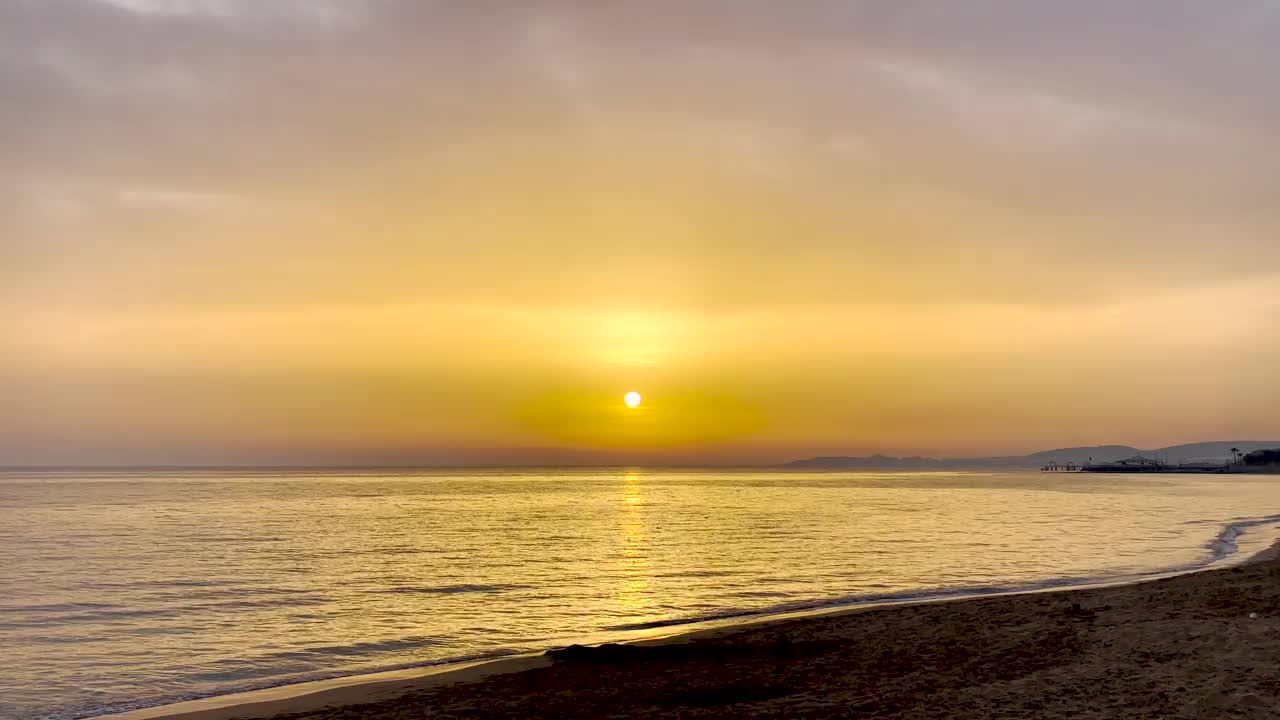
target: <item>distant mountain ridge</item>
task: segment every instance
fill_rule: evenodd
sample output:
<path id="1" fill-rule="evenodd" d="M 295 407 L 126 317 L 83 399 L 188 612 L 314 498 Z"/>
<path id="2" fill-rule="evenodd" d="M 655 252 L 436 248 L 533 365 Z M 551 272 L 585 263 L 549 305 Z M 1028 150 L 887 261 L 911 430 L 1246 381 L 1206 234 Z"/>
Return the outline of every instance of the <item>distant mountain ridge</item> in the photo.
<path id="1" fill-rule="evenodd" d="M 1245 453 L 1257 450 L 1280 448 L 1280 440 L 1270 441 L 1220 441 L 1185 444 L 1150 450 L 1145 450 L 1125 445 L 1111 445 L 1065 448 L 1042 451 L 1026 455 L 965 458 L 897 457 L 881 455 L 859 457 L 849 456 L 824 456 L 792 461 L 785 464 L 786 467 L 807 468 L 874 469 L 965 469 L 1038 468 L 1052 462 L 1063 463 L 1111 462 L 1135 456 L 1139 454 L 1172 463 L 1211 459 L 1229 459 L 1233 447 Z"/>

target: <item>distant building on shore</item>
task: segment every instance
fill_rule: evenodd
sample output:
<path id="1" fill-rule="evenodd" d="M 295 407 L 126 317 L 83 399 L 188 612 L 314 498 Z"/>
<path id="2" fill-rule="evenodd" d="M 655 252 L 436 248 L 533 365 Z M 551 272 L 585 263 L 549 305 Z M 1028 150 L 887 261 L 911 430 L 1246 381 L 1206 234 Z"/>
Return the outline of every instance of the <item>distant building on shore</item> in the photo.
<path id="1" fill-rule="evenodd" d="M 1129 458 L 1111 462 L 1086 464 L 1079 469 L 1084 472 L 1121 473 L 1229 473 L 1233 474 L 1250 473 L 1280 474 L 1280 448 L 1260 450 L 1245 454 L 1233 447 L 1231 460 L 1217 460 L 1185 461 L 1173 464 L 1139 454 Z"/>
<path id="2" fill-rule="evenodd" d="M 1089 463 L 1081 469 L 1086 472 L 1119 472 L 1124 473 L 1147 472 L 1169 472 L 1169 465 L 1157 459 L 1137 455 L 1130 458 L 1104 463 Z"/>

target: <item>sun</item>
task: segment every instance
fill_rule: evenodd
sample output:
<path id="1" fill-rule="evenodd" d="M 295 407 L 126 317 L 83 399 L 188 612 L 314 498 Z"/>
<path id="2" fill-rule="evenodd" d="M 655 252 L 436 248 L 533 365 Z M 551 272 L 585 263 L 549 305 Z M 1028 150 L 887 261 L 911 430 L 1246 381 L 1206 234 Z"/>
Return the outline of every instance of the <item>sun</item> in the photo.
<path id="1" fill-rule="evenodd" d="M 624 401 L 627 406 L 631 408 L 635 408 L 640 404 L 642 399 L 640 393 L 633 391 L 628 391 L 624 397 Z"/>

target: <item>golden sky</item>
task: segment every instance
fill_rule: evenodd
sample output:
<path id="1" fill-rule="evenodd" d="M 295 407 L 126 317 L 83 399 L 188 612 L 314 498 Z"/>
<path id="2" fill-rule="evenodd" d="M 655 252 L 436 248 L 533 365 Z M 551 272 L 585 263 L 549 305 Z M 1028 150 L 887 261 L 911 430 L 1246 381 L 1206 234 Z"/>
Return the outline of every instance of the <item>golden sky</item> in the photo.
<path id="1" fill-rule="evenodd" d="M 1280 142 L 1279 7 L 1265 2 L 737 2 L 667 3 L 164 0 L 53 0 L 0 6 L 0 463 L 762 463 L 816 454 L 1004 454 L 1094 442 L 1157 446 L 1195 440 L 1280 437 Z M 645 395 L 639 409 L 622 404 L 628 389 Z"/>

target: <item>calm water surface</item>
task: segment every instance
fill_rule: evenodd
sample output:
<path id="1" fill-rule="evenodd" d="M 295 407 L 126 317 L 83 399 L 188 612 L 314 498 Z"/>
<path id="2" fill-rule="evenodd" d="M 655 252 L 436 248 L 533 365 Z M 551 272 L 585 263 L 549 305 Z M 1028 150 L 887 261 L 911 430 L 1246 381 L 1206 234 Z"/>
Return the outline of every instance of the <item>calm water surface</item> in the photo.
<path id="1" fill-rule="evenodd" d="M 1280 478 L 1237 476 L 1122 476 L 1022 473 L 844 473 L 591 470 L 587 471 L 241 472 L 0 472 L 0 718 L 58 720 L 282 683 L 631 636 L 642 630 L 738 614 L 952 591 L 1022 587 L 1196 566 L 1262 548 L 1276 536 L 1269 518 L 1280 512 Z"/>

